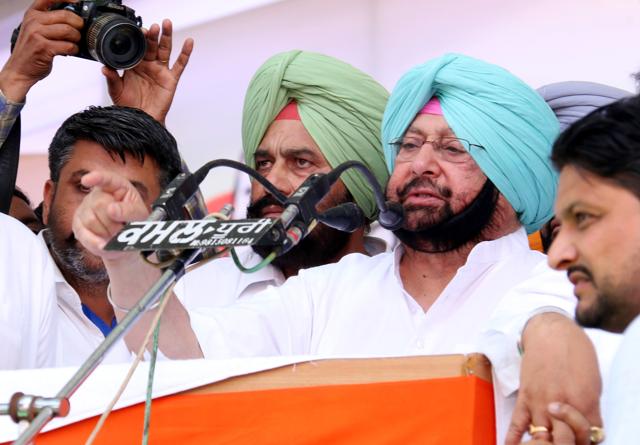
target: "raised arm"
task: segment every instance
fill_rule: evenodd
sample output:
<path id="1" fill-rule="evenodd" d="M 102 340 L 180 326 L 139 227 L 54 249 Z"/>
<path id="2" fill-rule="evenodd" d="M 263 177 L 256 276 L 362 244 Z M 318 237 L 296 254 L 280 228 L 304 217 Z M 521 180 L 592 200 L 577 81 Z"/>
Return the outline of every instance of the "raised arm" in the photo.
<path id="1" fill-rule="evenodd" d="M 172 49 L 172 22 L 166 18 L 162 24 L 162 31 L 159 25 L 153 24 L 146 33 L 147 49 L 144 58 L 137 66 L 132 69 L 124 71 L 121 77 L 117 71 L 103 66 L 103 73 L 107 80 L 108 90 L 114 104 L 142 109 L 163 124 L 171 105 L 181 76 L 188 63 L 194 44 L 193 39 L 185 39 L 179 56 L 171 68 L 169 63 Z"/>
<path id="2" fill-rule="evenodd" d="M 51 72 L 53 59 L 56 55 L 71 55 L 77 53 L 78 49 L 77 43 L 80 39 L 80 30 L 83 25 L 83 20 L 77 15 L 69 11 L 63 10 L 49 11 L 49 7 L 57 1 L 53 0 L 36 0 L 25 13 L 18 38 L 13 51 L 0 72 L 0 90 L 5 99 L 0 102 L 0 145 L 3 144 L 26 99 L 26 95 L 33 85 L 44 78 Z"/>
<path id="3" fill-rule="evenodd" d="M 82 177 L 82 185 L 91 189 L 76 212 L 73 222 L 73 230 L 76 237 L 90 252 L 102 258 L 110 278 L 112 299 L 121 308 L 131 308 L 155 282 L 160 276 L 159 269 L 146 264 L 137 253 L 119 252 L 108 252 L 103 249 L 106 244 L 123 226 L 126 222 L 145 219 L 149 215 L 149 210 L 133 185 L 126 179 L 113 173 L 101 172 L 92 172 Z M 191 328 L 188 313 L 175 297 L 171 296 L 161 320 L 160 349 L 168 358 L 182 359 L 203 357 L 196 336 Z M 126 336 L 126 342 L 131 351 L 138 351 L 154 317 L 155 310 L 151 310 L 141 318 Z M 120 321 L 127 312 L 114 307 L 116 316 Z"/>

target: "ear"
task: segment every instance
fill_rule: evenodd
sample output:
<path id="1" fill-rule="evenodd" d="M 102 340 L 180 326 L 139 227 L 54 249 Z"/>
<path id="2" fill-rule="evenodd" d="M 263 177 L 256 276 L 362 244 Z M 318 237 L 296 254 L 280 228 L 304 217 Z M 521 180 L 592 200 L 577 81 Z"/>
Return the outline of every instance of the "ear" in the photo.
<path id="1" fill-rule="evenodd" d="M 50 179 L 45 182 L 43 193 L 43 213 L 42 211 L 43 223 L 48 226 L 48 221 L 52 202 L 54 198 L 55 194 L 55 183 Z"/>

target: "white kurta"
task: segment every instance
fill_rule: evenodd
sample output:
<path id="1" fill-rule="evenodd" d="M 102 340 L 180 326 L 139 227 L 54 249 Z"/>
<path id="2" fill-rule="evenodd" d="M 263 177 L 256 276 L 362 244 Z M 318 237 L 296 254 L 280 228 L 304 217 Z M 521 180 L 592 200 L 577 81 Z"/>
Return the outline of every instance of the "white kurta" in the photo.
<path id="1" fill-rule="evenodd" d="M 56 366 L 80 366 L 105 338 L 100 329 L 91 322 L 82 311 L 81 300 L 75 289 L 67 282 L 51 257 L 41 232 L 38 236 L 42 246 L 46 250 L 53 265 L 53 276 L 52 281 L 55 285 L 55 290 L 57 298 L 56 312 L 58 321 Z M 119 363 L 131 361 L 132 357 L 123 339 L 120 339 L 104 359 L 103 363 Z"/>
<path id="2" fill-rule="evenodd" d="M 56 319 L 54 311 L 55 301 L 55 290 L 53 284 L 53 265 L 46 251 L 34 235 L 21 222 L 0 213 L 0 369 L 11 369 L 45 367 L 53 367 L 56 354 Z"/>
<path id="3" fill-rule="evenodd" d="M 249 297 L 266 290 L 268 286 L 279 286 L 285 281 L 285 277 L 277 267 L 269 265 L 262 269 L 253 273 L 243 273 L 235 265 L 231 257 L 216 258 L 186 273 L 175 285 L 174 292 L 184 306 L 188 309 L 193 309 L 201 307 L 215 307 L 224 306 L 234 303 L 237 299 Z M 242 264 L 246 266 L 253 266 L 263 259 L 250 248 L 240 248 L 237 253 Z M 210 292 L 202 291 L 210 288 Z"/>
<path id="4" fill-rule="evenodd" d="M 174 292 L 182 303 L 188 310 L 206 307 L 220 307 L 235 303 L 239 298 L 246 299 L 266 290 L 268 286 L 279 286 L 285 282 L 285 277 L 277 267 L 269 265 L 253 273 L 244 273 L 238 269 L 230 257 L 223 257 L 209 262 L 188 272 L 179 280 L 174 288 Z M 242 265 L 249 267 L 257 264 L 263 259 L 249 247 L 237 248 L 238 256 Z M 376 237 L 365 236 L 364 243 L 367 253 L 372 256 L 384 252 L 386 248 L 386 242 Z M 206 289 L 211 289 L 211 292 L 202 292 Z"/>
<path id="5" fill-rule="evenodd" d="M 612 364 L 608 392 L 604 400 L 604 423 L 606 434 L 605 444 L 614 445 L 640 443 L 640 360 L 639 356 L 640 350 L 640 315 L 626 329 L 619 349 Z"/>
<path id="6" fill-rule="evenodd" d="M 299 354 L 336 355 L 393 355 L 474 352 L 480 350 L 480 337 L 499 302 L 507 293 L 517 298 L 522 292 L 548 294 L 549 300 L 570 308 L 576 303 L 564 274 L 553 271 L 547 266 L 545 256 L 528 248 L 524 229 L 496 240 L 479 243 L 471 252 L 468 259 L 426 313 L 404 289 L 397 269 L 403 250 L 399 247 L 393 252 L 372 257 L 356 254 L 346 256 L 339 263 L 302 271 L 278 288 L 271 287 L 264 293 L 230 307 L 213 310 L 190 310 L 192 324 L 206 357 L 250 355 Z"/>

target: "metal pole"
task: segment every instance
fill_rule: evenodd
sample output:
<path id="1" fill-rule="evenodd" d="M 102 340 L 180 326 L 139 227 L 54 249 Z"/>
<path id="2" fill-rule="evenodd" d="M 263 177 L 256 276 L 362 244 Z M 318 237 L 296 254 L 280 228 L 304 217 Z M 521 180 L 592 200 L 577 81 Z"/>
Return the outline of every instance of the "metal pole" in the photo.
<path id="1" fill-rule="evenodd" d="M 159 300 L 184 273 L 186 266 L 191 263 L 198 254 L 201 249 L 196 249 L 183 252 L 162 275 L 159 280 L 155 283 L 105 339 L 76 372 L 67 383 L 57 394 L 56 399 L 62 400 L 69 399 L 99 364 L 114 344 L 127 333 L 133 325 L 145 311 L 149 307 Z M 51 407 L 44 407 L 13 444 L 15 445 L 28 445 L 46 424 L 54 417 L 55 413 Z"/>

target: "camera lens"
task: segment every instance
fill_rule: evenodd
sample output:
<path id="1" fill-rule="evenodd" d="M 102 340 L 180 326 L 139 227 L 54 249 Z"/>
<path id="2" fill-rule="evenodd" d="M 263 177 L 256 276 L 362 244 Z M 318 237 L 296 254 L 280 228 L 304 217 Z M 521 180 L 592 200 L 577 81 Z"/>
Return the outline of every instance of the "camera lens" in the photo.
<path id="1" fill-rule="evenodd" d="M 125 36 L 120 34 L 115 37 L 109 42 L 109 48 L 110 52 L 117 56 L 124 56 L 128 54 L 131 50 L 132 46 L 132 42 L 129 36 Z"/>
<path id="2" fill-rule="evenodd" d="M 105 14 L 96 19 L 91 25 L 87 33 L 87 47 L 90 54 L 97 60 L 114 69 L 126 69 L 131 68 L 138 64 L 142 59 L 146 50 L 146 40 L 140 28 L 132 21 L 124 17 L 113 14 Z"/>

